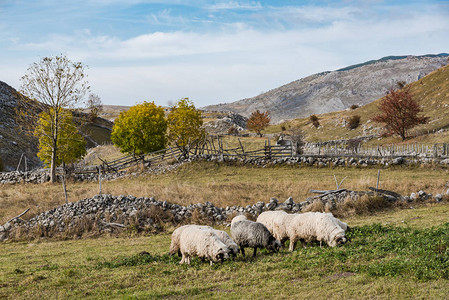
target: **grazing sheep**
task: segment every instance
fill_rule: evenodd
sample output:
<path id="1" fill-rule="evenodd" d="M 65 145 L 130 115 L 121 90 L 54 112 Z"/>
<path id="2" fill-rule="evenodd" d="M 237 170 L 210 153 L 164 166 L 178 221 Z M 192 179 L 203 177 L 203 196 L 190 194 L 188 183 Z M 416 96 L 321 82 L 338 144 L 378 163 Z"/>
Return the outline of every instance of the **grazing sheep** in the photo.
<path id="1" fill-rule="evenodd" d="M 350 230 L 350 228 L 347 223 L 346 223 L 342 221 L 337 218 L 334 217 L 332 213 L 325 213 L 328 215 L 332 217 L 337 223 L 345 232 L 349 230 Z"/>
<path id="2" fill-rule="evenodd" d="M 298 240 L 309 242 L 315 240 L 320 241 L 320 246 L 323 241 L 327 243 L 330 247 L 334 247 L 345 242 L 346 242 L 345 231 L 337 224 L 336 218 L 325 213 L 308 212 L 306 213 L 294 215 L 289 224 L 287 230 L 290 241 L 289 251 L 293 251 Z"/>
<path id="3" fill-rule="evenodd" d="M 266 226 L 267 229 L 272 233 L 275 238 L 281 242 L 283 247 L 285 242 L 288 238 L 287 229 L 286 230 L 287 224 L 292 217 L 292 214 L 288 214 L 284 211 L 267 211 L 260 214 L 257 219 L 257 222 L 261 223 Z"/>
<path id="4" fill-rule="evenodd" d="M 169 254 L 173 256 L 176 252 L 181 258 L 180 245 L 180 235 L 182 231 L 192 225 L 184 225 L 174 230 L 171 237 L 171 242 L 169 250 Z"/>
<path id="5" fill-rule="evenodd" d="M 225 231 L 217 230 L 209 226 L 204 226 L 191 224 L 189 225 L 185 225 L 178 228 L 172 233 L 171 243 L 169 253 L 171 256 L 178 252 L 178 256 L 181 256 L 179 237 L 182 231 L 187 228 L 191 227 L 195 227 L 204 230 L 208 230 L 214 232 L 218 237 L 230 250 L 229 255 L 236 257 L 238 253 L 238 246 L 232 239 Z"/>
<path id="6" fill-rule="evenodd" d="M 257 221 L 258 222 L 264 224 L 267 229 L 274 234 L 273 231 L 274 224 L 276 220 L 283 216 L 287 214 L 285 211 L 279 210 L 281 211 L 267 211 L 263 212 L 258 216 Z"/>
<path id="7" fill-rule="evenodd" d="M 245 220 L 247 220 L 247 217 L 244 215 L 238 215 L 232 219 L 231 224 L 231 228 L 233 224 L 240 221 Z"/>
<path id="8" fill-rule="evenodd" d="M 243 256 L 245 256 L 244 249 L 246 247 L 251 247 L 254 249 L 253 256 L 256 257 L 257 248 L 265 248 L 272 251 L 277 252 L 281 246 L 280 242 L 276 240 L 266 227 L 261 223 L 251 221 L 240 218 L 238 216 L 232 220 L 231 225 L 231 233 L 234 240 L 238 245 Z M 237 221 L 234 219 L 239 218 Z"/>
<path id="9" fill-rule="evenodd" d="M 182 257 L 180 264 L 186 263 L 190 265 L 190 257 L 194 256 L 209 259 L 211 266 L 213 262 L 221 261 L 222 262 L 229 257 L 229 249 L 219 238 L 215 233 L 210 230 L 201 229 L 195 226 L 189 226 L 182 230 L 179 236 L 179 247 Z"/>
<path id="10" fill-rule="evenodd" d="M 219 238 L 229 249 L 229 255 L 234 257 L 234 259 L 237 255 L 239 251 L 239 247 L 238 246 L 234 241 L 226 232 L 221 230 L 213 229 L 213 231 Z"/>

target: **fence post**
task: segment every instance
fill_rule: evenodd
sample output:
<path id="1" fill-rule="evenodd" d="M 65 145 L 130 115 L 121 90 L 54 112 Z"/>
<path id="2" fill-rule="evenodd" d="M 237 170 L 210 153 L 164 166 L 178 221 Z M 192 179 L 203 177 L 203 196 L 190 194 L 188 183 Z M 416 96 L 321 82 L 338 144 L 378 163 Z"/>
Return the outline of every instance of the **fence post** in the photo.
<path id="1" fill-rule="evenodd" d="M 99 193 L 101 196 L 102 192 L 102 188 L 101 173 L 101 167 L 97 167 L 98 171 L 99 185 Z"/>
<path id="2" fill-rule="evenodd" d="M 238 138 L 239 143 L 242 150 L 242 153 L 245 157 L 245 153 L 244 148 L 241 142 L 240 138 Z"/>

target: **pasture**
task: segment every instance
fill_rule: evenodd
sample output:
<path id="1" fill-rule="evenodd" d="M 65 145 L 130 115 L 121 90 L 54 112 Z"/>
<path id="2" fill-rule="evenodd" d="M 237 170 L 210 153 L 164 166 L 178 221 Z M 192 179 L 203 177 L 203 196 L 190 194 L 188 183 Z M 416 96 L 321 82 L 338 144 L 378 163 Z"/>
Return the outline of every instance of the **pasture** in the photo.
<path id="1" fill-rule="evenodd" d="M 238 256 L 237 260 L 211 266 L 196 259 L 188 266 L 178 264 L 180 258 L 167 256 L 172 228 L 168 226 L 162 234 L 152 235 L 127 232 L 114 236 L 69 240 L 41 239 L 15 242 L 9 241 L 3 242 L 0 254 L 0 298 L 11 299 L 85 298 L 98 299 L 144 299 L 148 298 L 181 299 L 188 297 L 200 299 L 221 298 L 241 299 L 294 298 L 312 298 L 328 299 L 345 298 L 444 299 L 449 293 L 449 203 L 445 200 L 441 203 L 423 202 L 394 207 L 349 212 L 341 217 L 354 229 L 348 235 L 351 241 L 341 247 L 332 248 L 315 245 L 304 249 L 299 247 L 291 254 L 285 248 L 275 254 L 259 250 L 256 258 Z M 210 201 L 219 206 L 253 204 L 276 196 L 281 202 L 291 195 L 298 202 L 309 196 L 309 189 L 335 189 L 334 174 L 341 180 L 346 177 L 342 187 L 355 190 L 366 190 L 368 186 L 375 186 L 377 169 L 272 167 L 260 168 L 197 162 L 184 165 L 171 173 L 126 178 L 102 183 L 104 192 L 116 195 L 154 196 L 158 199 L 181 204 Z M 0 194 L 0 224 L 31 206 L 29 216 L 64 203 L 61 185 L 19 185 L 3 185 Z M 448 171 L 440 168 L 399 168 L 382 169 L 380 187 L 406 195 L 421 189 L 429 193 L 442 193 L 447 189 Z M 97 194 L 97 183 L 69 183 L 69 201 L 74 201 Z"/>

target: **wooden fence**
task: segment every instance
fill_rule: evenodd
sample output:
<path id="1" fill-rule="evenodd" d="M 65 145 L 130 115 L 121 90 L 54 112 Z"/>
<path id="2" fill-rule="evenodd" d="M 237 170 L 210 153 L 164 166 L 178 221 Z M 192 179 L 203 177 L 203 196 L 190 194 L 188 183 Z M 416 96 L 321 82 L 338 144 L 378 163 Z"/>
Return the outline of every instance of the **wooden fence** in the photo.
<path id="1" fill-rule="evenodd" d="M 367 146 L 347 147 L 339 145 L 317 145 L 309 144 L 304 147 L 303 151 L 303 155 L 337 156 L 373 157 L 430 157 L 449 157 L 449 144 L 441 143 L 431 145 L 427 145 L 415 143 L 398 145 L 393 144 L 380 146 L 381 145 Z"/>
<path id="2" fill-rule="evenodd" d="M 102 164 L 95 166 L 78 167 L 73 170 L 73 173 L 80 174 L 89 174 L 103 172 L 116 172 L 135 165 L 142 164 L 147 167 L 152 166 L 156 166 L 169 161 L 180 161 L 182 157 L 187 157 L 191 155 L 209 155 L 221 157 L 222 159 L 229 158 L 254 159 L 273 159 L 295 157 L 299 156 L 326 157 L 380 158 L 409 157 L 449 158 L 449 144 L 443 143 L 431 145 L 426 145 L 414 143 L 410 144 L 379 146 L 364 146 L 350 147 L 339 145 L 323 145 L 307 143 L 298 154 L 291 142 L 284 145 L 273 144 L 268 138 L 263 148 L 247 151 L 239 139 L 239 146 L 234 148 L 224 148 L 222 137 L 209 137 L 207 140 L 184 152 L 177 148 L 169 148 L 141 155 L 130 155 L 111 161 L 101 160 Z"/>

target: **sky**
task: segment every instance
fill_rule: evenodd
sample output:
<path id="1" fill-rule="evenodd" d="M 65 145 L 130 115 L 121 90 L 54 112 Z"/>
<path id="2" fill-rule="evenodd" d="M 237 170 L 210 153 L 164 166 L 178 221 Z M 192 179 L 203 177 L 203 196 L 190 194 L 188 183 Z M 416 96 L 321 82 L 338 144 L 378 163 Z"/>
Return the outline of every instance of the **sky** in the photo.
<path id="1" fill-rule="evenodd" d="M 258 95 L 269 90 L 310 75 L 392 55 L 415 55 L 449 53 L 449 1 L 378 1 L 374 0 L 358 1 L 277 1 L 127 0 L 0 0 L 0 79 L 20 91 L 21 83 L 20 78 L 25 75 L 29 66 L 45 57 L 63 54 L 75 62 L 81 62 L 88 67 L 86 71 L 92 92 L 99 95 L 104 104 L 129 106 L 146 101 L 153 101 L 159 105 L 170 105 L 187 96 L 198 107 L 214 104 L 231 102 Z"/>

